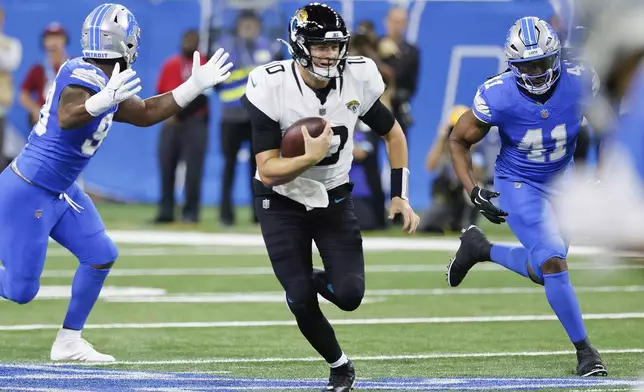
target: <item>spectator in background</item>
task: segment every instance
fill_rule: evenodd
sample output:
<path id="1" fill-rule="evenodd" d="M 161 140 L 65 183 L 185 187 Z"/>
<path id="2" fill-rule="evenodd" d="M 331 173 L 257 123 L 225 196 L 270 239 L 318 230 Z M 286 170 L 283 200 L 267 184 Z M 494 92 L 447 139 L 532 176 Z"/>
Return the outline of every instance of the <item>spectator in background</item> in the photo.
<path id="1" fill-rule="evenodd" d="M 395 89 L 392 96 L 392 103 L 393 113 L 406 134 L 408 128 L 413 124 L 413 118 L 411 113 L 410 100 L 416 93 L 419 68 L 419 52 L 417 47 L 406 42 L 404 36 L 407 26 L 407 14 L 405 8 L 394 7 L 389 10 L 385 24 L 386 24 L 387 35 L 380 40 L 379 45 L 379 53 L 384 62 L 390 66 L 393 70 L 395 75 Z"/>
<path id="2" fill-rule="evenodd" d="M 9 109 L 13 102 L 14 92 L 14 86 L 12 74 L 18 67 L 22 58 L 22 46 L 19 40 L 8 36 L 3 33 L 4 21 L 5 16 L 4 11 L 0 5 L 0 170 L 3 170 L 7 165 L 7 160 L 3 153 L 4 149 L 4 132 L 6 124 L 6 117 Z"/>
<path id="3" fill-rule="evenodd" d="M 369 197 L 363 200 L 371 205 L 368 209 L 356 206 L 361 210 L 356 214 L 365 215 L 362 211 L 370 211 L 370 217 L 369 230 L 383 229 L 387 226 L 385 207 L 385 195 L 382 185 L 380 173 L 379 147 L 382 138 L 374 132 L 370 132 L 369 128 L 359 120 L 354 135 L 358 134 L 361 141 L 365 144 L 373 147 L 366 153 L 355 156 L 360 165 L 358 171 L 361 180 L 365 182 Z M 392 111 L 391 99 L 395 83 L 395 75 L 392 68 L 383 62 L 378 52 L 378 38 L 373 22 L 366 20 L 360 22 L 349 44 L 349 54 L 353 56 L 363 56 L 372 59 L 378 67 L 387 87 L 380 99 L 382 103 Z"/>
<path id="4" fill-rule="evenodd" d="M 239 100 L 244 95 L 249 73 L 259 65 L 266 64 L 275 58 L 276 48 L 270 40 L 260 35 L 261 29 L 261 19 L 253 10 L 241 10 L 237 18 L 234 36 L 224 36 L 215 46 L 224 48 L 230 55 L 230 59 L 235 65 L 230 78 L 216 87 L 222 107 L 220 128 L 221 136 L 221 147 L 225 162 L 223 170 L 221 194 L 220 217 L 220 224 L 224 226 L 231 226 L 235 224 L 235 217 L 232 196 L 233 187 L 238 154 L 244 142 L 251 143 L 251 124 L 249 116 Z M 252 182 L 255 174 L 256 164 L 254 155 L 250 153 L 249 159 L 250 173 L 248 184 L 252 192 Z M 257 220 L 253 209 L 252 220 L 255 224 Z"/>
<path id="5" fill-rule="evenodd" d="M 368 128 L 365 130 L 356 130 L 354 133 L 354 147 L 353 154 L 354 160 L 349 173 L 350 179 L 353 184 L 352 197 L 354 205 L 355 214 L 361 230 L 371 230 L 382 229 L 385 215 L 383 201 L 381 209 L 373 202 L 374 195 L 367 178 L 367 170 L 365 163 L 376 151 L 377 144 L 373 144 L 368 134 L 374 133 Z"/>
<path id="6" fill-rule="evenodd" d="M 430 208 L 421 218 L 419 229 L 424 232 L 444 233 L 446 231 L 458 231 L 476 223 L 478 219 L 478 211 L 472 206 L 463 186 L 453 170 L 448 145 L 449 135 L 461 115 L 469 109 L 464 106 L 455 106 L 451 112 L 449 122 L 438 130 L 435 141 L 427 155 L 426 163 L 428 171 L 435 173 L 436 177 L 432 185 L 432 202 Z M 472 158 L 474 178 L 477 183 L 482 184 L 487 180 L 484 155 L 479 151 L 472 151 Z"/>
<path id="7" fill-rule="evenodd" d="M 43 32 L 41 38 L 41 44 L 46 54 L 42 62 L 37 63 L 31 66 L 22 84 L 19 100 L 21 105 L 28 113 L 28 120 L 29 128 L 33 127 L 39 119 L 41 108 L 45 102 L 45 98 L 61 66 L 68 58 L 66 50 L 68 43 L 68 36 L 66 30 L 58 23 L 53 22 Z"/>
<path id="8" fill-rule="evenodd" d="M 163 123 L 161 133 L 158 152 L 161 175 L 161 198 L 155 223 L 169 223 L 174 221 L 175 193 L 175 181 L 177 167 L 180 161 L 185 161 L 186 167 L 185 192 L 185 203 L 183 208 L 182 219 L 184 223 L 198 223 L 200 215 L 201 190 L 204 164 L 208 139 L 208 123 L 209 109 L 208 98 L 202 94 L 180 111 L 180 112 Z M 195 30 L 189 30 L 183 34 L 181 46 L 181 53 L 169 58 L 163 65 L 157 88 L 159 95 L 171 91 L 183 83 L 192 75 L 193 54 L 199 47 L 199 33 Z M 202 64 L 207 61 L 207 56 L 201 56 Z"/>

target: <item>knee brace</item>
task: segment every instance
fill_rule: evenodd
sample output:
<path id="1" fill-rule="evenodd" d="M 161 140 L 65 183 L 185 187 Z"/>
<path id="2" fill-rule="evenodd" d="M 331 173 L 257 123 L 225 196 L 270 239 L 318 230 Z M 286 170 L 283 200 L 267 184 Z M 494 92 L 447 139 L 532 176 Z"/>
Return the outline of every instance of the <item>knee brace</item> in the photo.
<path id="1" fill-rule="evenodd" d="M 14 278 L 5 280 L 4 293 L 7 299 L 18 304 L 26 304 L 32 301 L 36 296 L 40 287 L 39 280 L 37 279 Z"/>

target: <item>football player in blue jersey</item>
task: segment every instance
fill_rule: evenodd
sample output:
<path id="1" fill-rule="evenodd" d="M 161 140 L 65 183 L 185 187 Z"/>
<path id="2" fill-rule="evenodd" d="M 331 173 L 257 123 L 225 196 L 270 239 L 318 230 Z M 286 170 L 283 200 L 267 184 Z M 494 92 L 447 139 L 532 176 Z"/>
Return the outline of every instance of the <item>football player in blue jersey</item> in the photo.
<path id="1" fill-rule="evenodd" d="M 523 246 L 510 246 L 490 243 L 479 227 L 471 226 L 462 233 L 460 247 L 448 266 L 447 279 L 449 286 L 456 287 L 461 283 L 470 269 L 478 262 L 492 261 L 544 286 L 547 299 L 577 350 L 577 373 L 581 376 L 607 376 L 607 371 L 596 349 L 589 342 L 576 295 L 570 281 L 566 259 L 569 247 L 557 227 L 552 206 L 548 198 L 558 191 L 553 185 L 556 178 L 570 169 L 587 97 L 593 91 L 597 91 L 599 83 L 593 72 L 580 65 L 562 61 L 560 41 L 550 24 L 536 17 L 525 17 L 518 20 L 509 30 L 505 48 L 510 70 L 490 79 L 478 88 L 474 100 L 473 108 L 461 116 L 450 137 L 450 150 L 455 171 L 469 193 L 473 203 L 486 218 L 497 225 L 506 221 Z M 498 126 L 502 144 L 495 166 L 495 192 L 480 187 L 473 181 L 470 148 L 481 140 L 492 126 Z M 498 196 L 500 208 L 494 205 L 491 200 Z"/>
<path id="2" fill-rule="evenodd" d="M 51 348 L 50 359 L 107 362 L 114 361 L 114 357 L 100 353 L 81 337 L 82 329 L 118 254 L 116 246 L 106 233 L 103 222 L 90 198 L 76 185 L 75 181 L 102 144 L 113 122 L 123 122 L 145 127 L 161 122 L 175 114 L 205 90 L 227 79 L 232 63 L 225 64 L 228 54 L 221 49 L 204 65 L 200 65 L 199 53 L 195 52 L 192 75 L 187 81 L 172 92 L 143 100 L 135 95 L 141 90 L 140 81 L 131 67 L 137 57 L 140 33 L 136 18 L 126 7 L 116 4 L 103 4 L 94 9 L 83 23 L 82 32 L 83 57 L 70 60 L 61 67 L 41 109 L 39 121 L 34 127 L 22 152 L 0 176 L 0 259 L 3 265 L 0 269 L 0 296 L 19 304 L 29 303 L 39 291 L 39 281 L 43 268 L 50 236 L 76 256 L 80 263 L 73 280 L 69 307 L 62 326 Z"/>

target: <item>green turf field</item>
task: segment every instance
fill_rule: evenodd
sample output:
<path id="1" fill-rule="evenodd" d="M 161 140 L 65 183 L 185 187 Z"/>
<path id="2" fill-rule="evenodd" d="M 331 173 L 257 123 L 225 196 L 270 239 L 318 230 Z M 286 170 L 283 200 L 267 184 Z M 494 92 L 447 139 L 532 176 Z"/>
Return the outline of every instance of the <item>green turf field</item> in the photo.
<path id="1" fill-rule="evenodd" d="M 139 243 L 135 234 L 128 243 L 120 246 L 121 255 L 83 334 L 99 350 L 113 355 L 122 363 L 106 368 L 124 370 L 209 373 L 230 377 L 249 377 L 320 380 L 320 388 L 329 371 L 295 327 L 263 248 L 251 246 L 162 246 Z M 452 251 L 393 251 L 366 252 L 367 294 L 361 309 L 347 314 L 324 302 L 321 306 L 328 318 L 336 322 L 335 329 L 344 350 L 355 362 L 360 379 L 427 377 L 572 377 L 576 360 L 563 330 L 553 316 L 540 286 L 490 264 L 478 266 L 458 289 L 447 288 L 444 270 Z M 635 262 L 616 269 L 589 256 L 570 258 L 572 280 L 576 287 L 592 341 L 602 352 L 611 377 L 633 379 L 644 372 L 644 270 Z M 38 299 L 24 307 L 0 301 L 0 360 L 4 362 L 47 363 L 50 345 L 66 310 L 70 284 L 77 262 L 63 248 L 53 245 L 50 252 Z M 105 220 L 123 229 L 139 228 L 134 220 L 129 226 L 112 215 Z M 618 386 L 612 390 L 628 390 Z"/>

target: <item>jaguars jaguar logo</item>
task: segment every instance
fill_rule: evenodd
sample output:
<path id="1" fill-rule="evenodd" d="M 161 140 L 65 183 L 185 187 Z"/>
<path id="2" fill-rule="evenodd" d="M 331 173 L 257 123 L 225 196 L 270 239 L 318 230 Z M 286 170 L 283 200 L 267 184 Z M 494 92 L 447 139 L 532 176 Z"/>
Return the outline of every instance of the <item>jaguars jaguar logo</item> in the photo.
<path id="1" fill-rule="evenodd" d="M 299 10 L 295 16 L 295 19 L 300 22 L 304 22 L 308 21 L 308 14 L 306 10 L 302 9 L 300 10 Z"/>
<path id="2" fill-rule="evenodd" d="M 360 105 L 360 103 L 356 100 L 352 100 L 346 104 L 347 108 L 353 112 L 354 113 L 356 113 L 357 112 Z"/>

